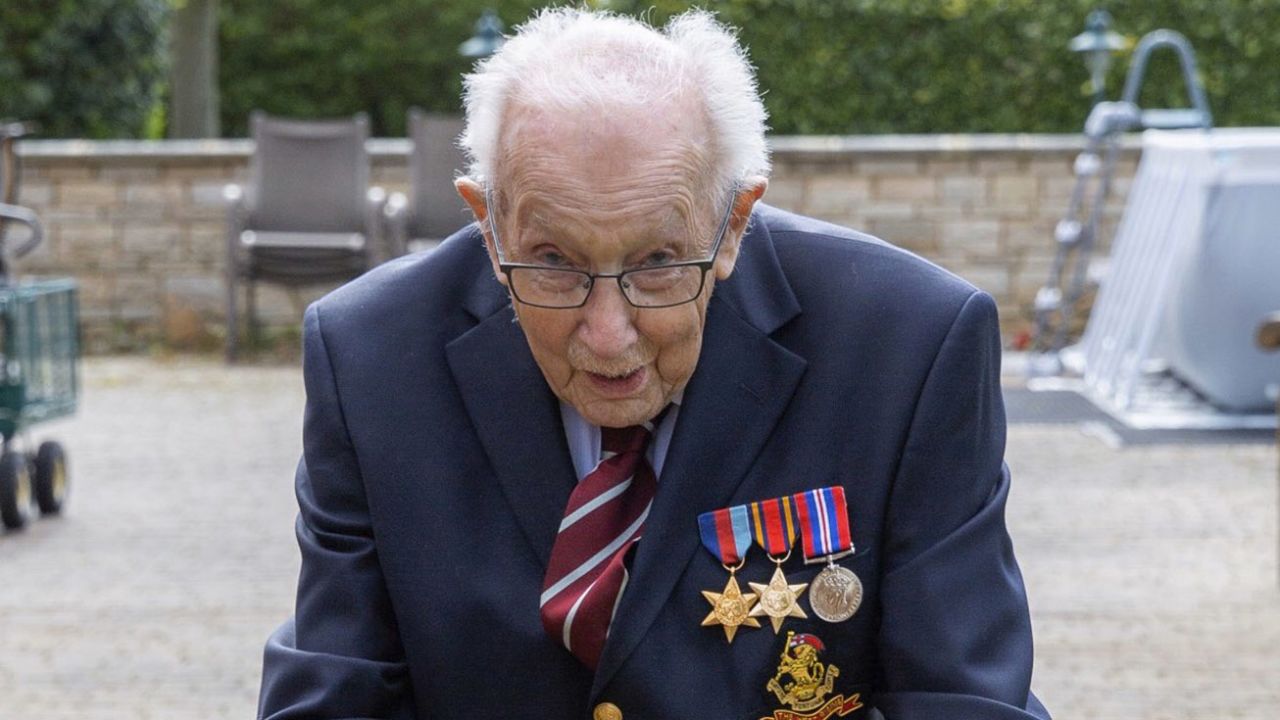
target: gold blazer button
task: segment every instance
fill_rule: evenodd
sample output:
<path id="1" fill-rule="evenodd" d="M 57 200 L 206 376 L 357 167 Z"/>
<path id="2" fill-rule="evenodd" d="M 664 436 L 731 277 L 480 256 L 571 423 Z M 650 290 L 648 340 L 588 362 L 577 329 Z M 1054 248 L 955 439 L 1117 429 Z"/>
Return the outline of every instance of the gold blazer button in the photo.
<path id="1" fill-rule="evenodd" d="M 622 720 L 623 716 L 619 707 L 612 703 L 606 701 L 595 706 L 593 713 L 593 720 Z"/>

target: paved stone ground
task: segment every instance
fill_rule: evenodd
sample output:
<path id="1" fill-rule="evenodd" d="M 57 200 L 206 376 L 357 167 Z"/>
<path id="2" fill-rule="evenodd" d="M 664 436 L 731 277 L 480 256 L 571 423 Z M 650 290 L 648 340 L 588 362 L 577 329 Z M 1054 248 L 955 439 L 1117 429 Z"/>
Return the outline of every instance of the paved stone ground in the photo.
<path id="1" fill-rule="evenodd" d="M 86 361 L 84 402 L 79 416 L 36 434 L 58 436 L 69 445 L 75 485 L 68 514 L 0 539 L 0 718 L 30 720 L 201 719 L 253 717 L 264 636 L 290 612 L 298 562 L 292 535 L 292 472 L 300 447 L 301 381 L 297 367 L 226 368 L 209 360 L 158 361 L 133 358 Z M 1036 690 L 1059 719 L 1172 720 L 1211 718 L 1275 718 L 1280 704 L 1280 596 L 1276 565 L 1276 449 L 1266 445 L 1145 447 L 1116 450 L 1068 426 L 1011 427 L 1008 459 L 1016 477 L 1009 519 L 1030 592 L 1037 639 Z"/>

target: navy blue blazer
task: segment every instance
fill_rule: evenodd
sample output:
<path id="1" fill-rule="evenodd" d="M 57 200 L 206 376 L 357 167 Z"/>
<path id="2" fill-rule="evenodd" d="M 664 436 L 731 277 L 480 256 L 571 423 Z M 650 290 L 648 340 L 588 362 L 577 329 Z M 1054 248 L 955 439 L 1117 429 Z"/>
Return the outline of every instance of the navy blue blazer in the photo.
<path id="1" fill-rule="evenodd" d="M 536 365 L 472 224 L 433 252 L 387 263 L 315 303 L 305 314 L 305 451 L 296 473 L 297 531 L 302 557 L 295 616 L 272 635 L 265 649 L 260 718 L 587 718 L 598 702 L 613 702 L 627 720 L 757 720 L 782 707 L 766 686 L 776 673 L 787 630 L 813 634 L 826 646 L 820 661 L 840 669 L 832 690 L 871 706 L 891 720 L 1048 718 L 1031 691 L 1032 644 L 1027 602 L 1003 516 L 1008 491 L 997 313 L 991 297 L 917 256 L 851 231 L 760 205 L 755 212 L 732 277 L 717 286 L 709 303 L 702 354 L 687 387 L 657 495 L 597 672 L 592 673 L 543 632 L 538 605 L 544 571 L 575 477 L 556 401 Z M 866 599 L 854 618 L 839 624 L 790 617 L 779 636 L 768 626 L 740 629 L 731 645 L 720 627 L 699 626 L 710 609 L 700 590 L 722 590 L 728 574 L 700 544 L 696 517 L 704 511 L 834 484 L 846 487 L 856 554 L 840 562 L 862 578 Z M 765 583 L 774 565 L 757 550 L 737 577 Z M 793 560 L 784 566 L 790 583 L 809 582 L 822 567 Z"/>

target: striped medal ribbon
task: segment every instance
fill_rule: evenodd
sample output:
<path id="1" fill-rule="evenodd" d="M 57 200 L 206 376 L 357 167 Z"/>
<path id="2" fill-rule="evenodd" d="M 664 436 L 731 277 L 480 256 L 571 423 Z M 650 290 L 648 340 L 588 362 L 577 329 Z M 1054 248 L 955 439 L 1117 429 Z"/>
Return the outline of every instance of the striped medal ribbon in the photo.
<path id="1" fill-rule="evenodd" d="M 794 495 L 806 563 L 826 562 L 827 566 L 814 578 L 809 595 L 810 603 L 815 615 L 827 622 L 844 622 L 855 614 L 862 601 L 863 589 L 860 579 L 850 570 L 834 563 L 836 559 L 851 554 L 854 550 L 844 487 L 832 486 Z"/>
<path id="2" fill-rule="evenodd" d="M 731 644 L 739 627 L 761 627 L 752 610 L 758 596 L 754 592 L 742 593 L 736 578 L 736 573 L 743 565 L 751 544 L 752 535 L 750 518 L 747 506 L 741 505 L 703 513 L 698 517 L 699 529 L 703 546 L 723 565 L 730 575 L 723 591 L 719 593 L 703 590 L 702 594 L 713 608 L 701 623 L 703 627 L 721 625 L 727 640 Z"/>
<path id="3" fill-rule="evenodd" d="M 752 521 L 752 534 L 756 545 L 763 549 L 775 564 L 775 570 L 769 584 L 749 583 L 750 587 L 759 597 L 759 602 L 750 614 L 754 616 L 766 615 L 770 618 L 774 632 L 778 634 L 786 617 L 807 618 L 797 602 L 807 587 L 808 583 L 789 584 L 781 568 L 782 564 L 789 558 L 796 538 L 799 522 L 793 497 L 785 497 L 751 503 L 749 507 Z"/>

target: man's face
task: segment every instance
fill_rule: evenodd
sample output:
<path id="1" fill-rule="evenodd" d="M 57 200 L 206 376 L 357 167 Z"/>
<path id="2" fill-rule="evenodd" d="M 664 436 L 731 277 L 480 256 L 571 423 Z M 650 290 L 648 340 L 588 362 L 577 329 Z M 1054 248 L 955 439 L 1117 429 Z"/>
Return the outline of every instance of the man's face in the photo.
<path id="1" fill-rule="evenodd" d="M 507 154 L 494 190 L 501 198 L 494 207 L 505 260 L 609 274 L 666 262 L 705 259 L 730 197 L 715 197 L 708 189 L 709 168 L 703 128 L 685 114 L 637 126 L 634 120 L 609 122 L 590 118 L 561 119 L 528 113 L 513 117 L 503 135 Z M 741 227 L 740 223 L 727 235 L 714 268 L 695 301 L 667 308 L 637 308 L 628 303 L 614 278 L 598 279 L 582 308 L 550 309 L 512 302 L 532 352 L 552 390 L 591 423 L 613 427 L 634 425 L 656 416 L 685 386 L 697 364 L 712 285 L 732 272 Z"/>

